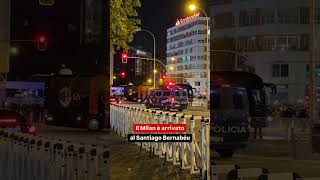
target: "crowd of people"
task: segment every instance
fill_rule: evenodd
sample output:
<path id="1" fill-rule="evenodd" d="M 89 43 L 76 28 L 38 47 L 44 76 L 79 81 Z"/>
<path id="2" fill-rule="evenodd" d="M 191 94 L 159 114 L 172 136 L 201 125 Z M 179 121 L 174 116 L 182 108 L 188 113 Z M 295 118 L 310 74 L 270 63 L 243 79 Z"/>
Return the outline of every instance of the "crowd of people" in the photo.
<path id="1" fill-rule="evenodd" d="M 272 109 L 273 117 L 286 118 L 308 118 L 308 111 L 306 106 L 301 104 L 296 104 L 298 105 L 285 105 L 273 106 Z"/>

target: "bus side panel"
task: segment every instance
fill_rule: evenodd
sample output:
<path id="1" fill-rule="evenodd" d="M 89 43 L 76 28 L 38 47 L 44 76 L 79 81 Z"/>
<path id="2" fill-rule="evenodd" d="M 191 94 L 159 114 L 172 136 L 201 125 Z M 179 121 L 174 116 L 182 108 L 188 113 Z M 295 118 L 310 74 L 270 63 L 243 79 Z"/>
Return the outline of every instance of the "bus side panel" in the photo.
<path id="1" fill-rule="evenodd" d="M 95 77 L 90 83 L 90 88 L 89 105 L 89 114 L 92 115 L 97 115 L 98 113 L 98 91 L 96 86 L 97 82 L 97 80 Z"/>
<path id="2" fill-rule="evenodd" d="M 90 85 L 89 107 L 89 112 L 90 116 L 98 117 L 99 121 L 104 125 L 100 128 L 106 127 L 110 127 L 109 110 L 109 101 L 107 100 L 109 96 L 109 92 L 107 87 L 108 79 L 105 75 L 99 75 L 97 76 L 91 80 Z"/>

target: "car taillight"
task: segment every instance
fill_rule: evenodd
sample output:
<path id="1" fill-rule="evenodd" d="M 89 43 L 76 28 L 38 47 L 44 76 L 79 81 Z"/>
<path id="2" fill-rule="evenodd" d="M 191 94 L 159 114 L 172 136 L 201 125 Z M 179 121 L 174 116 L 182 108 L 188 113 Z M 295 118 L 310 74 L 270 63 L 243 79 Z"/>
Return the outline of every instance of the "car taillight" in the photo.
<path id="1" fill-rule="evenodd" d="M 171 102 L 174 103 L 175 103 L 175 98 L 171 98 Z"/>

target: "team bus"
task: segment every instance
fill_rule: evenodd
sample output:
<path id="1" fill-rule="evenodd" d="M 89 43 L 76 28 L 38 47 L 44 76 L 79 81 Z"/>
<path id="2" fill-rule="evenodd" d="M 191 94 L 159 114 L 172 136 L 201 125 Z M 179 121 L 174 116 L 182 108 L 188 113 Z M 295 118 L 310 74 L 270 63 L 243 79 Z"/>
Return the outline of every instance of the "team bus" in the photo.
<path id="1" fill-rule="evenodd" d="M 45 101 L 45 106 L 46 110 L 45 117 L 46 123 L 50 124 L 70 127 L 87 128 L 90 130 L 99 130 L 105 127 L 109 127 L 109 98 L 108 77 L 103 75 L 54 75 L 49 77 L 48 84 L 47 97 Z"/>
<path id="2" fill-rule="evenodd" d="M 275 85 L 269 84 L 265 84 L 260 77 L 252 73 L 241 71 L 216 71 L 211 73 L 210 94 L 210 101 L 209 105 L 211 116 L 211 144 L 213 149 L 220 154 L 221 157 L 230 157 L 238 149 L 246 147 L 250 134 L 249 127 L 255 124 L 260 127 L 265 125 L 267 118 L 271 113 L 270 109 L 267 103 L 265 87 L 271 87 L 272 92 L 276 93 Z"/>

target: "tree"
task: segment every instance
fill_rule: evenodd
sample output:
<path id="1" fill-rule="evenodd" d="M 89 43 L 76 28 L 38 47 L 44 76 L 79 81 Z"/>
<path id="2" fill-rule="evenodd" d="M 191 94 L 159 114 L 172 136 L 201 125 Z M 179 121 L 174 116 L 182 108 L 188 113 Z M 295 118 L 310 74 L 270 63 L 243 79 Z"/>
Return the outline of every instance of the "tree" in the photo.
<path id="1" fill-rule="evenodd" d="M 115 53 L 115 49 L 118 50 L 122 49 L 127 51 L 128 47 L 128 43 L 132 42 L 133 38 L 133 35 L 135 31 L 139 30 L 140 21 L 141 20 L 137 19 L 138 14 L 136 10 L 136 8 L 141 7 L 141 5 L 140 0 L 111 0 L 110 20 L 111 24 L 111 32 L 110 37 L 111 49 L 111 53 Z"/>

